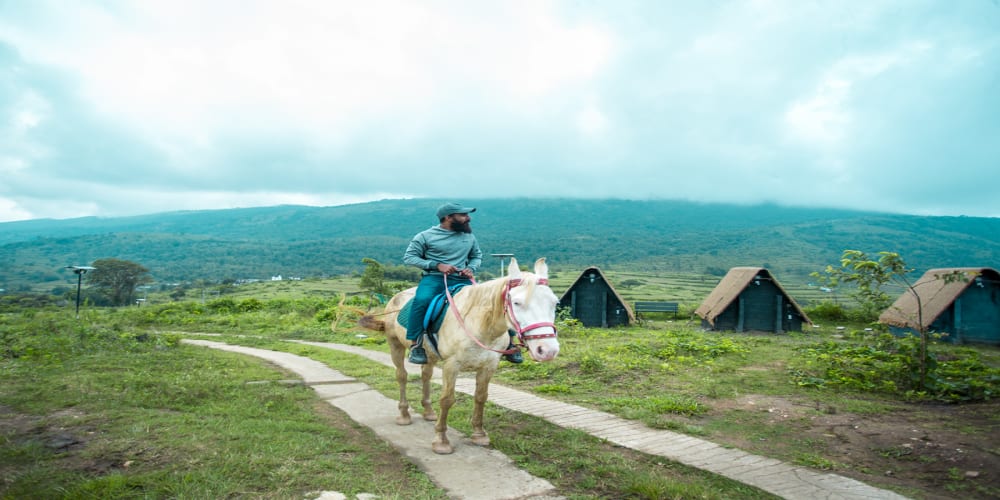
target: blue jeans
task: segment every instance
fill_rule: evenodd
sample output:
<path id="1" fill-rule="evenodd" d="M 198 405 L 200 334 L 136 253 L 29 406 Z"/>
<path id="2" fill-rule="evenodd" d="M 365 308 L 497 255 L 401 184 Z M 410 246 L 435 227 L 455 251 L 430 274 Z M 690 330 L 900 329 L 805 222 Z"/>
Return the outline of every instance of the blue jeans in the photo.
<path id="1" fill-rule="evenodd" d="M 445 291 L 445 283 L 441 274 L 429 274 L 422 277 L 418 285 L 415 296 L 412 300 L 406 338 L 411 341 L 417 340 L 423 332 L 423 321 L 432 299 Z M 449 275 L 447 285 L 451 286 L 460 283 L 471 284 L 471 280 L 458 275 Z"/>

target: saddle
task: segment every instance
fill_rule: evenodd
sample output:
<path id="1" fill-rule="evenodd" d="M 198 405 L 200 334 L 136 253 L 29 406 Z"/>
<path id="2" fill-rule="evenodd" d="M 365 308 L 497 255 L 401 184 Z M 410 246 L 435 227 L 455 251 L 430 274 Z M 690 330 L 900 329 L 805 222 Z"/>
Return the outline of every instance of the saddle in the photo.
<path id="1" fill-rule="evenodd" d="M 437 339 L 436 335 L 442 324 L 449 306 L 446 293 L 441 293 L 432 298 L 424 317 L 422 325 L 423 329 L 428 335 L 435 347 L 437 343 Z M 408 327 L 412 302 L 412 297 L 400 310 L 396 317 L 398 323 L 405 328 Z M 461 289 L 468 285 L 467 283 L 458 283 L 448 287 L 448 292 L 453 296 L 458 293 Z"/>

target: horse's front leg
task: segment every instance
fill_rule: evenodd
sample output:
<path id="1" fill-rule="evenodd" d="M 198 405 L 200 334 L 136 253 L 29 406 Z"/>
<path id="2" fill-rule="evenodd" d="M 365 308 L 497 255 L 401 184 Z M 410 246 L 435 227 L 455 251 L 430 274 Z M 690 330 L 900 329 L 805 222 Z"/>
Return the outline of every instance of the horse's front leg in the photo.
<path id="1" fill-rule="evenodd" d="M 395 377 L 399 388 L 399 393 L 398 406 L 399 414 L 396 418 L 397 425 L 407 425 L 411 424 L 411 417 L 409 411 L 409 405 L 407 397 L 407 379 L 408 375 L 405 368 L 404 361 L 406 350 L 399 342 L 394 342 L 390 341 L 391 352 L 391 356 L 396 369 Z"/>
<path id="2" fill-rule="evenodd" d="M 432 445 L 432 449 L 435 453 L 442 454 L 451 454 L 454 450 L 447 437 L 447 424 L 448 414 L 455 401 L 455 384 L 458 370 L 446 363 L 442 370 L 443 374 L 440 401 L 440 414 L 435 425 L 435 439 Z"/>
<path id="3" fill-rule="evenodd" d="M 423 409 L 423 418 L 428 421 L 434 421 L 438 418 L 433 406 L 431 399 L 431 385 L 434 367 L 434 365 L 430 363 L 422 365 L 421 379 L 422 383 L 422 397 L 421 401 Z"/>
<path id="4" fill-rule="evenodd" d="M 494 368 L 482 368 L 477 372 L 476 383 L 476 388 L 474 398 L 474 409 L 472 417 L 472 430 L 471 439 L 474 444 L 481 446 L 486 446 L 490 445 L 490 439 L 487 432 L 484 430 L 483 421 L 485 404 L 488 399 L 488 387 L 494 372 Z"/>

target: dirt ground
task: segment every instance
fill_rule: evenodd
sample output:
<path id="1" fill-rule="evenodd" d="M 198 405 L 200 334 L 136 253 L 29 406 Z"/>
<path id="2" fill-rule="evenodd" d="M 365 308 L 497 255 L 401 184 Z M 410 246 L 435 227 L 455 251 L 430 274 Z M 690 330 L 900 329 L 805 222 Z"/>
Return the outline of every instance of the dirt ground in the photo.
<path id="1" fill-rule="evenodd" d="M 876 486 L 893 489 L 913 498 L 931 499 L 978 498 L 1000 498 L 1000 401 L 965 405 L 917 404 L 901 405 L 896 411 L 862 415 L 839 411 L 767 396 L 745 396 L 721 406 L 765 413 L 769 423 L 782 422 L 795 428 L 797 437 L 817 444 L 817 453 L 833 462 L 832 472 Z M 736 438 L 729 444 L 753 453 L 757 444 Z"/>

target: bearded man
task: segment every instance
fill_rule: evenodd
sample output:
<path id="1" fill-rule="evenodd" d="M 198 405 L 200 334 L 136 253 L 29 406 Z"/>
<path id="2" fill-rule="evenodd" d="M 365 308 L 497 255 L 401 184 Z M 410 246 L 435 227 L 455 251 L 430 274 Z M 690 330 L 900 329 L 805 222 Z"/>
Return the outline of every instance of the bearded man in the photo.
<path id="1" fill-rule="evenodd" d="M 412 302 L 406 336 L 411 342 L 409 361 L 416 364 L 427 364 L 427 355 L 422 343 L 424 333 L 423 320 L 432 299 L 445 291 L 444 275 L 448 275 L 448 284 L 472 284 L 475 273 L 482 264 L 482 252 L 476 238 L 472 233 L 470 213 L 476 212 L 475 208 L 464 207 L 457 203 L 446 203 L 438 208 L 436 212 L 439 224 L 417 234 L 411 240 L 403 256 L 403 263 L 422 269 L 423 273 Z M 519 363 L 524 360 L 519 351 L 503 357 L 509 361 Z"/>

